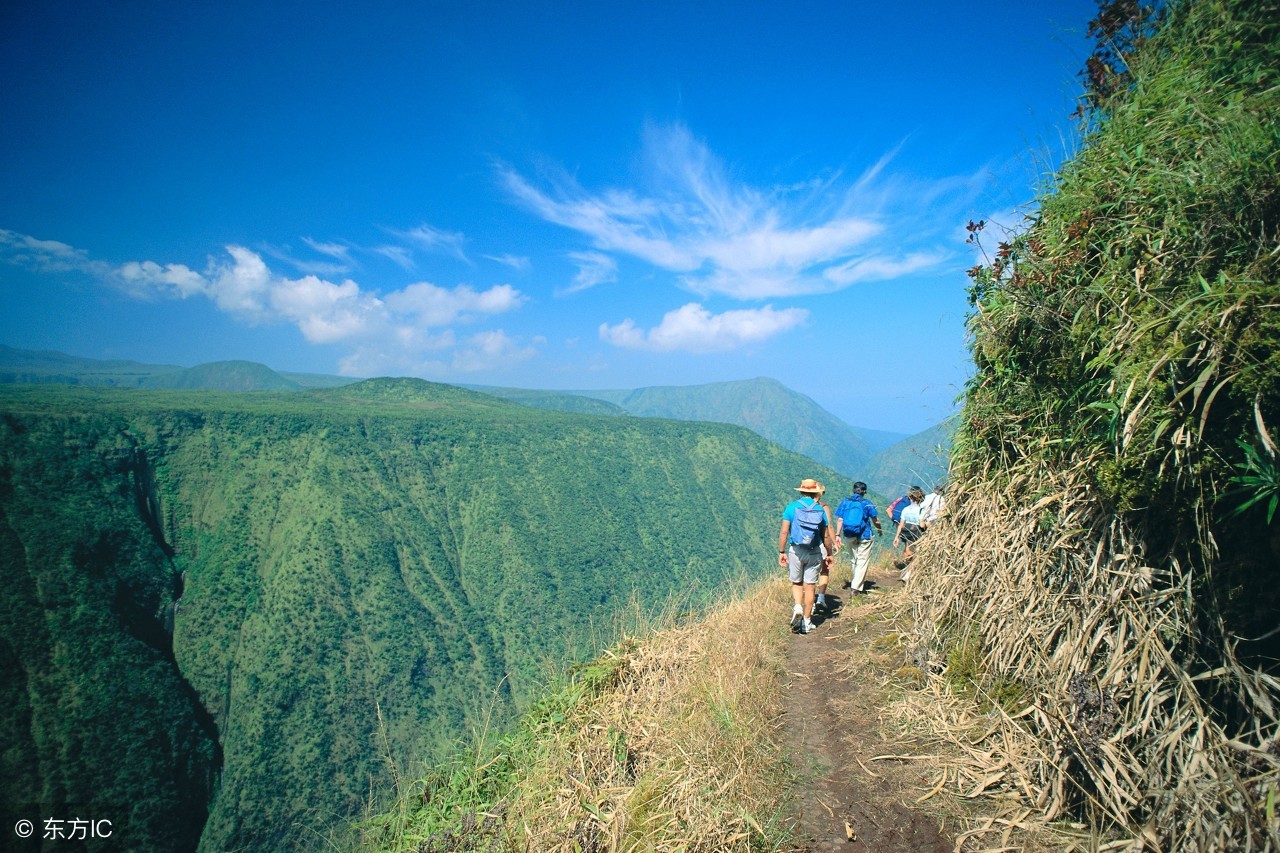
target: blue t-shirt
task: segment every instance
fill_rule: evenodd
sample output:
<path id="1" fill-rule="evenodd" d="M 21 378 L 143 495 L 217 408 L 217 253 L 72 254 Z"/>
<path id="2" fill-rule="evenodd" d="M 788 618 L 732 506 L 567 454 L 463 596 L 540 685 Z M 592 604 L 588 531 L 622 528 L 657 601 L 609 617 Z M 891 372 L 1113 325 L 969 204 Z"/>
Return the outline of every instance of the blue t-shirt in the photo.
<path id="1" fill-rule="evenodd" d="M 920 525 L 922 518 L 922 509 L 920 504 L 912 502 L 903 510 L 901 518 L 904 523 L 908 525 Z"/>
<path id="2" fill-rule="evenodd" d="M 861 538 L 869 539 L 875 536 L 874 526 L 871 520 L 878 517 L 878 511 L 872 502 L 863 496 L 851 496 L 844 499 L 838 506 L 835 514 L 843 520 L 842 531 L 847 530 L 852 527 L 848 520 L 852 510 L 861 503 L 862 526 Z"/>
<path id="3" fill-rule="evenodd" d="M 789 503 L 785 508 L 782 514 L 782 519 L 790 522 L 795 520 L 795 511 L 797 507 L 811 508 L 815 506 L 819 503 L 817 499 L 809 498 L 801 498 Z"/>
<path id="4" fill-rule="evenodd" d="M 793 528 L 788 538 L 790 540 L 795 533 L 794 525 L 797 508 L 810 509 L 816 507 L 823 510 L 823 520 L 817 534 L 814 538 L 812 545 L 820 547 L 823 541 L 822 529 L 827 525 L 827 514 L 816 498 L 801 498 L 789 503 L 785 508 L 782 514 L 782 519 L 792 524 Z"/>

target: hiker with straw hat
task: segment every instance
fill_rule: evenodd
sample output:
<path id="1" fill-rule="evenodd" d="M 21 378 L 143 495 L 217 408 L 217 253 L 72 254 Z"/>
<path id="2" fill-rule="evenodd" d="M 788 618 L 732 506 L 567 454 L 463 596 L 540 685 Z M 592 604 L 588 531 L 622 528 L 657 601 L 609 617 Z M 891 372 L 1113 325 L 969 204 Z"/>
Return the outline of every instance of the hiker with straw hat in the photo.
<path id="1" fill-rule="evenodd" d="M 822 490 L 816 480 L 806 477 L 794 491 L 801 492 L 801 497 L 789 503 L 783 511 L 778 544 L 779 566 L 788 569 L 792 588 L 794 606 L 790 624 L 793 631 L 807 635 L 813 628 L 811 619 L 815 598 L 815 590 L 821 568 L 828 555 L 835 554 L 836 546 L 825 507 L 818 501 Z"/>

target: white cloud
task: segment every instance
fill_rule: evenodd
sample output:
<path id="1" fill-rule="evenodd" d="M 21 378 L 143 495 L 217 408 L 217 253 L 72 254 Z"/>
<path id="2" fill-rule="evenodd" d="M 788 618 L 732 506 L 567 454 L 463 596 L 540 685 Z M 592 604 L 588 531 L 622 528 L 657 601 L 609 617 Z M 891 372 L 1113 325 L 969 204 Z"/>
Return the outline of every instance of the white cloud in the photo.
<path id="1" fill-rule="evenodd" d="M 525 272 L 530 268 L 531 264 L 530 258 L 526 256 L 516 256 L 508 253 L 500 255 L 484 255 L 485 258 L 510 267 L 519 272 Z"/>
<path id="2" fill-rule="evenodd" d="M 386 297 L 386 304 L 395 312 L 413 316 L 422 326 L 437 327 L 467 320 L 478 314 L 492 314 L 503 313 L 516 309 L 525 301 L 526 297 L 508 284 L 497 285 L 479 293 L 465 284 L 452 288 L 444 288 L 424 282 L 411 285 Z"/>
<path id="3" fill-rule="evenodd" d="M 840 286 L 863 281 L 892 280 L 918 271 L 936 266 L 951 256 L 945 253 L 928 254 L 918 253 L 901 258 L 871 257 L 860 258 L 825 270 L 823 276 Z"/>
<path id="4" fill-rule="evenodd" d="M 376 297 L 362 292 L 356 282 L 348 280 L 339 285 L 310 276 L 295 280 L 281 279 L 275 282 L 270 295 L 271 308 L 279 315 L 295 323 L 309 342 L 328 344 L 362 337 L 383 326 L 385 317 L 380 300 Z"/>
<path id="5" fill-rule="evenodd" d="M 838 175 L 761 190 L 735 180 L 709 148 L 681 125 L 647 128 L 643 149 L 648 189 L 613 188 L 590 192 L 563 172 L 537 184 L 509 167 L 499 167 L 499 178 L 513 199 L 543 219 L 581 233 L 598 251 L 626 254 L 674 274 L 685 287 L 700 294 L 722 294 L 738 299 L 761 299 L 829 292 L 871 277 L 854 274 L 859 269 L 890 277 L 919 269 L 924 260 L 942 256 L 936 249 L 909 246 L 923 239 L 906 222 L 910 215 L 898 209 L 921 205 L 926 193 L 888 192 L 877 184 L 893 153 L 887 155 L 846 188 L 837 187 Z"/>
<path id="6" fill-rule="evenodd" d="M 538 342 L 525 344 L 501 331 L 479 331 L 460 343 L 450 325 L 473 322 L 519 309 L 528 297 L 507 283 L 479 290 L 465 284 L 447 288 L 422 281 L 384 296 L 363 289 L 355 280 L 330 281 L 314 274 L 294 279 L 274 273 L 259 254 L 241 246 L 227 246 L 227 258 L 211 259 L 203 273 L 181 264 L 134 261 L 115 266 L 90 259 L 85 252 L 58 241 L 42 240 L 0 229 L 0 259 L 40 270 L 90 272 L 137 299 L 206 297 L 221 310 L 246 323 L 291 323 L 310 343 L 343 345 L 352 349 L 340 365 L 350 375 L 370 375 L 385 369 L 401 369 L 419 375 L 471 372 L 525 361 L 536 353 Z M 424 359 L 425 353 L 441 353 L 440 358 Z"/>
<path id="7" fill-rule="evenodd" d="M 591 288 L 603 283 L 617 281 L 617 262 L 611 257 L 599 252 L 570 252 L 567 257 L 578 266 L 578 271 L 571 285 L 556 291 L 557 296 L 571 295 Z"/>
<path id="8" fill-rule="evenodd" d="M 5 229 L 0 229 L 0 251 L 10 263 L 47 272 L 82 272 L 101 275 L 109 269 L 108 265 L 91 260 L 84 251 L 58 241 L 41 239 Z"/>
<path id="9" fill-rule="evenodd" d="M 808 310 L 795 308 L 775 310 L 770 304 L 758 309 L 736 310 L 713 314 L 697 303 L 690 303 L 666 314 L 659 325 L 647 331 L 638 328 L 630 318 L 617 325 L 601 324 L 599 334 L 602 340 L 623 348 L 663 352 L 678 351 L 701 353 L 730 350 L 748 344 L 761 342 L 798 326 L 808 318 Z"/>
<path id="10" fill-rule="evenodd" d="M 304 236 L 301 241 L 323 259 L 297 257 L 287 247 L 263 246 L 262 250 L 272 258 L 286 263 L 303 274 L 321 276 L 339 276 L 349 274 L 359 266 L 352 256 L 353 246 L 341 243 L 318 241 Z"/>
<path id="11" fill-rule="evenodd" d="M 206 291 L 220 309 L 256 322 L 270 319 L 267 315 L 269 296 L 273 279 L 268 267 L 259 255 L 242 247 L 229 246 L 225 248 L 235 262 L 230 265 L 224 264 L 215 268 Z"/>
<path id="12" fill-rule="evenodd" d="M 536 346 L 523 346 L 509 336 L 502 330 L 494 330 L 479 333 L 468 338 L 454 353 L 452 367 L 455 371 L 472 373 L 482 371 L 499 369 L 526 361 L 537 355 Z"/>
<path id="13" fill-rule="evenodd" d="M 468 261 L 462 247 L 465 242 L 465 235 L 459 232 L 444 231 L 424 223 L 408 231 L 392 232 L 416 247 L 429 252 L 448 255 L 464 261 Z"/>
<path id="14" fill-rule="evenodd" d="M 177 291 L 177 295 L 182 298 L 207 293 L 208 282 L 200 274 L 181 264 L 168 264 L 163 266 L 151 261 L 129 262 L 118 267 L 118 276 L 126 289 L 138 295 L 148 295 L 159 289 L 171 287 Z"/>
<path id="15" fill-rule="evenodd" d="M 386 257 L 405 270 L 412 270 L 414 267 L 412 252 L 404 246 L 390 245 L 374 247 L 373 251 Z"/>
<path id="16" fill-rule="evenodd" d="M 302 241 L 318 253 L 330 256 L 336 260 L 346 264 L 350 263 L 350 247 L 343 244 L 323 242 L 304 237 Z"/>

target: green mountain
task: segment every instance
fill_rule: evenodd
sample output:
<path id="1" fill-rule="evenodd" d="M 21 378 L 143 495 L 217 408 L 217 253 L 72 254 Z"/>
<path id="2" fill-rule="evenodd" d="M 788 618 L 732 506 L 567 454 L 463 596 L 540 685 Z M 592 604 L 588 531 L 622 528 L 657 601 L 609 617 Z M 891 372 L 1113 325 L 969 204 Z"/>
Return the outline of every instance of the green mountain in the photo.
<path id="1" fill-rule="evenodd" d="M 104 360 L 81 358 L 53 351 L 31 351 L 0 345 L 0 383 L 41 384 L 72 384 L 98 386 L 138 387 L 151 378 L 182 371 L 181 367 L 173 365 L 155 365 L 123 360 Z"/>
<path id="2" fill-rule="evenodd" d="M 583 414 L 652 417 L 737 424 L 841 473 L 841 480 L 862 479 L 884 494 L 897 491 L 899 482 L 929 482 L 946 474 L 945 456 L 951 446 L 946 428 L 936 438 L 933 430 L 909 438 L 897 433 L 852 427 L 820 407 L 815 401 L 769 378 L 758 379 L 677 387 L 649 387 L 627 390 L 557 391 L 471 385 L 459 386 L 532 407 Z M 322 389 L 342 387 L 360 380 L 330 375 L 278 372 L 264 365 L 246 361 L 213 362 L 190 368 L 80 358 L 50 351 L 29 351 L 0 346 L 0 383 L 40 383 L 237 391 Z"/>
<path id="3" fill-rule="evenodd" d="M 390 791 L 424 762 L 446 757 L 470 731 L 501 728 L 536 698 L 547 676 L 612 640 L 615 614 L 713 590 L 731 577 L 771 573 L 778 515 L 800 477 L 836 475 L 737 426 L 653 419 L 589 416 L 521 406 L 464 389 L 413 380 L 373 380 L 335 389 L 248 394 L 20 385 L 0 387 L 0 547 L 4 566 L 0 752 L 0 802 L 77 806 L 114 819 L 129 849 L 254 850 L 311 849 L 364 808 L 371 790 Z"/>
<path id="4" fill-rule="evenodd" d="M 933 486 L 945 482 L 948 471 L 948 461 L 958 422 L 952 419 L 896 443 L 877 454 L 867 472 L 866 481 L 872 488 L 893 498 L 905 493 L 909 485 L 920 485 L 927 493 Z"/>
<path id="5" fill-rule="evenodd" d="M 743 426 L 775 443 L 811 458 L 843 475 L 841 479 L 862 478 L 875 453 L 901 437 L 880 431 L 862 430 L 852 427 L 825 410 L 809 397 L 792 390 L 776 380 L 762 378 L 691 386 L 658 386 L 627 390 L 575 391 L 571 393 L 608 401 L 636 416 L 731 423 Z"/>
<path id="6" fill-rule="evenodd" d="M 151 388 L 221 390 L 225 391 L 300 390 L 303 385 L 285 378 L 265 365 L 255 362 L 234 360 L 202 364 L 191 368 L 148 377 L 140 383 L 140 387 Z"/>
<path id="7" fill-rule="evenodd" d="M 0 384 L 47 384 L 245 391 L 250 390 L 290 390 L 339 387 L 359 381 L 348 377 L 302 373 L 278 373 L 264 365 L 247 361 L 229 361 L 208 363 L 189 368 L 173 365 L 160 365 L 121 360 L 103 360 L 77 357 L 54 351 L 24 350 L 0 345 Z"/>
<path id="8" fill-rule="evenodd" d="M 629 413 L 620 406 L 604 400 L 581 395 L 577 393 L 490 386 L 467 385 L 463 387 L 528 406 L 559 411 L 615 416 L 624 416 Z"/>
<path id="9" fill-rule="evenodd" d="M 362 381 L 358 378 L 324 374 L 301 373 L 282 371 L 277 374 L 302 388 L 307 389 L 329 388 L 340 387 Z"/>

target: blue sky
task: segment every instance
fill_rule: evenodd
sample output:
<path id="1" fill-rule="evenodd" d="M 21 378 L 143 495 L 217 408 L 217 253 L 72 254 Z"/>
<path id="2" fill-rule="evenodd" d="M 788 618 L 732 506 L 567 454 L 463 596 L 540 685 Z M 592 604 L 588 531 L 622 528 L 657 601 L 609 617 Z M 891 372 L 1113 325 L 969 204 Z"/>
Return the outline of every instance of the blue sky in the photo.
<path id="1" fill-rule="evenodd" d="M 244 358 L 281 370 L 366 376 L 413 375 L 438 381 L 566 389 L 683 385 L 772 375 L 854 425 L 912 433 L 947 417 L 971 370 L 964 337 L 966 269 L 976 261 L 963 228 L 971 218 L 1014 223 L 1045 178 L 1074 145 L 1072 120 L 1095 3 L 489 3 L 206 3 L 10 0 L 0 11 L 0 344 L 87 356 L 187 365 Z"/>

